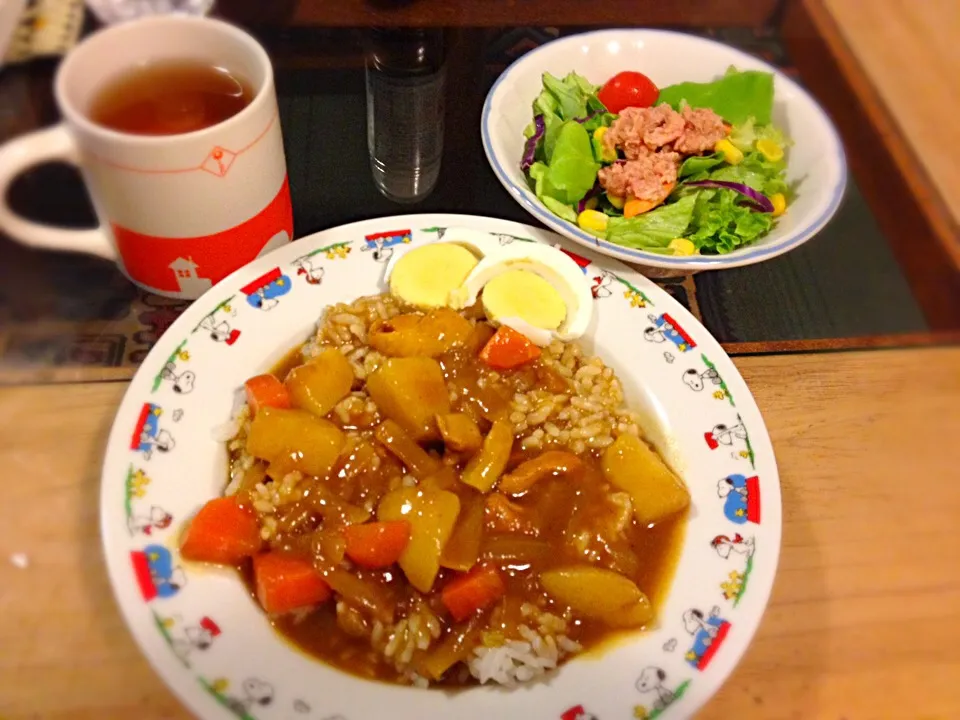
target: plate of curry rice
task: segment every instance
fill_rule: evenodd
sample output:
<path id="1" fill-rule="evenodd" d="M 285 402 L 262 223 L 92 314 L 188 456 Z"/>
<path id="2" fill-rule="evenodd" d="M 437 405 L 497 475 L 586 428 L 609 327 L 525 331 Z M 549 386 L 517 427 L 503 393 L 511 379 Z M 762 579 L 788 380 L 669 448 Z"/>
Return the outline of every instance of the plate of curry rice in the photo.
<path id="1" fill-rule="evenodd" d="M 708 332 L 666 292 L 618 261 L 564 241 L 553 233 L 512 222 L 464 215 L 422 214 L 363 221 L 313 234 L 255 260 L 202 295 L 162 336 L 131 383 L 113 424 L 102 469 L 101 535 L 112 585 L 130 631 L 157 672 L 195 715 L 212 719 L 526 717 L 553 720 L 690 717 L 715 693 L 736 665 L 760 623 L 775 577 L 781 538 L 781 498 L 775 457 L 760 411 L 735 366 Z"/>

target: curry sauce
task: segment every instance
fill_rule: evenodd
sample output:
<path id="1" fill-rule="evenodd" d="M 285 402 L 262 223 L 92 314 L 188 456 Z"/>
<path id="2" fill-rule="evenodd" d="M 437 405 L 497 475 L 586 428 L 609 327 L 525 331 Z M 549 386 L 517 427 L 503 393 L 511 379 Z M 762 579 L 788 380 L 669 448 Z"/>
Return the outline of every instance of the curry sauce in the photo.
<path id="1" fill-rule="evenodd" d="M 379 569 L 363 569 L 343 560 L 340 528 L 373 512 L 384 497 L 413 484 L 409 468 L 383 447 L 382 418 L 361 415 L 346 420 L 330 412 L 331 421 L 353 435 L 352 443 L 327 478 L 307 478 L 299 499 L 276 510 L 277 531 L 267 541 L 268 550 L 311 559 L 330 579 L 338 598 L 307 610 L 273 615 L 269 619 L 279 634 L 306 654 L 355 675 L 390 682 L 410 682 L 410 670 L 398 668 L 370 638 L 419 608 L 439 619 L 440 629 L 430 648 L 468 637 L 482 645 L 520 638 L 528 607 L 570 619 L 565 635 L 584 651 L 601 650 L 605 643 L 642 628 L 623 629 L 605 619 L 576 613 L 545 591 L 540 574 L 574 565 L 603 568 L 631 580 L 657 609 L 667 593 L 683 541 L 686 509 L 644 525 L 633 514 L 630 495 L 612 484 L 604 474 L 603 449 L 589 449 L 577 455 L 576 472 L 553 473 L 537 480 L 525 491 L 510 496 L 499 491 L 481 492 L 462 481 L 472 453 L 458 452 L 435 436 L 418 443 L 440 471 L 412 488 L 432 487 L 459 499 L 458 524 L 473 522 L 479 527 L 478 565 L 496 568 L 506 590 L 495 603 L 467 621 L 455 622 L 446 610 L 440 591 L 463 572 L 444 566 L 444 556 L 429 593 L 415 590 L 397 565 Z M 491 374 L 476 354 L 494 331 L 481 322 L 474 341 L 437 357 L 450 394 L 452 411 L 470 417 L 486 436 L 494 419 L 506 416 L 513 396 L 539 387 L 555 393 L 567 390 L 570 381 L 541 360 L 514 370 Z M 515 442 L 505 466 L 505 476 L 543 453 L 543 448 L 523 449 Z M 304 361 L 298 347 L 273 368 L 273 374 L 282 381 Z M 461 668 L 430 679 L 438 686 L 457 686 L 477 682 Z M 279 482 L 287 470 L 257 460 L 250 473 L 265 481 Z M 258 592 L 250 562 L 243 562 L 239 572 L 255 598 Z M 457 554 L 457 525 L 443 552 Z M 428 654 L 417 650 L 411 660 L 413 668 Z M 231 454 L 231 465 L 243 459 L 239 449 Z"/>

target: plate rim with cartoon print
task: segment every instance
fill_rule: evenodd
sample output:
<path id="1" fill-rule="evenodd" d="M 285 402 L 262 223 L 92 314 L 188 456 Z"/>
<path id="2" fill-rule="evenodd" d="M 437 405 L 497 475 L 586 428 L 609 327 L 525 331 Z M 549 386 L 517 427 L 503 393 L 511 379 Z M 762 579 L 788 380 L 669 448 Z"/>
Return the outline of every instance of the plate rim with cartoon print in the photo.
<path id="1" fill-rule="evenodd" d="M 734 668 L 759 625 L 773 585 L 780 548 L 781 498 L 775 457 L 759 409 L 732 361 L 702 325 L 665 291 L 619 261 L 575 245 L 552 232 L 509 221 L 475 216 L 429 213 L 366 220 L 318 232 L 258 258 L 217 284 L 189 307 L 156 344 L 133 379 L 116 414 L 104 458 L 101 491 L 101 534 L 111 583 L 125 621 L 154 669 L 193 713 L 205 718 L 357 720 L 378 717 L 423 718 L 455 713 L 465 719 L 505 715 L 548 719 L 689 717 L 713 695 Z M 532 240 L 560 246 L 578 262 L 592 286 L 595 312 L 585 344 L 593 344 L 622 380 L 628 397 L 646 419 L 645 430 L 690 486 L 693 503 L 676 572 L 655 629 L 570 662 L 542 681 L 512 690 L 485 687 L 450 693 L 395 686 L 353 677 L 302 655 L 272 630 L 234 573 L 180 563 L 176 550 L 178 527 L 203 502 L 221 491 L 226 479 L 226 451 L 213 432 L 229 419 L 235 391 L 249 375 L 266 370 L 310 334 L 324 306 L 385 290 L 384 267 L 392 254 L 457 232 L 453 228 L 492 234 L 502 244 Z"/>

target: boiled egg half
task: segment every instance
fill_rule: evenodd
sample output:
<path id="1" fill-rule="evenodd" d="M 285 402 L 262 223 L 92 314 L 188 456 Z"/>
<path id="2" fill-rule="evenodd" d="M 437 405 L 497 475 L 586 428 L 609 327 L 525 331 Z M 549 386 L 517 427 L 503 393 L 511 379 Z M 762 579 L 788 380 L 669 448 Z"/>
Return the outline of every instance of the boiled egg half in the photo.
<path id="1" fill-rule="evenodd" d="M 443 240 L 411 249 L 396 261 L 389 276 L 390 292 L 421 309 L 445 306 L 460 310 L 475 304 L 479 298 L 489 321 L 497 325 L 506 325 L 520 332 L 540 346 L 546 346 L 555 338 L 566 341 L 580 337 L 586 332 L 592 317 L 593 304 L 590 288 L 582 271 L 572 259 L 557 248 L 533 242 L 515 241 L 504 245 L 492 236 L 474 231 L 460 233 L 448 229 Z"/>
<path id="2" fill-rule="evenodd" d="M 390 290 L 392 294 L 421 309 L 427 309 L 448 306 L 451 293 L 458 289 L 483 258 L 500 247 L 498 241 L 487 234 L 472 230 L 451 233 L 448 229 L 444 239 L 413 247 L 391 258 L 386 269 Z"/>

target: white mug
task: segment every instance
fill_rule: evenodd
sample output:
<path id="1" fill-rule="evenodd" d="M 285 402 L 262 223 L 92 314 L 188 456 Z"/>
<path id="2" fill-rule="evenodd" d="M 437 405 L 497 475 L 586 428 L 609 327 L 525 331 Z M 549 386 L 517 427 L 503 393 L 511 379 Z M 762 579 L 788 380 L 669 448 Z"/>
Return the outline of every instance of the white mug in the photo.
<path id="1" fill-rule="evenodd" d="M 146 290 L 170 297 L 194 299 L 232 271 L 293 238 L 292 211 L 272 69 L 266 52 L 250 35 L 223 21 L 185 16 L 162 16 L 133 21 L 97 32 L 69 52 L 58 69 L 53 89 L 63 120 L 61 124 L 20 137 L 0 147 L 0 230 L 23 243 L 35 247 L 87 252 L 115 260 L 128 278 Z M 88 119 L 89 109 L 99 90 L 142 63 L 175 59 L 197 61 L 223 67 L 247 80 L 254 92 L 252 101 L 239 113 L 211 127 L 178 135 L 133 135 L 102 127 Z M 35 223 L 16 215 L 5 202 L 8 186 L 19 173 L 33 165 L 59 159 L 79 166 L 101 226 L 92 230 L 63 229 Z"/>

